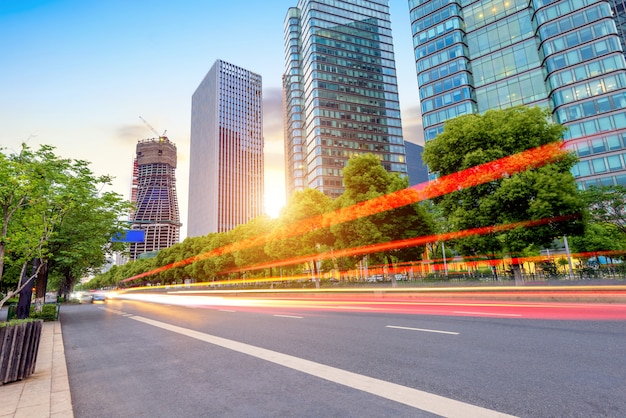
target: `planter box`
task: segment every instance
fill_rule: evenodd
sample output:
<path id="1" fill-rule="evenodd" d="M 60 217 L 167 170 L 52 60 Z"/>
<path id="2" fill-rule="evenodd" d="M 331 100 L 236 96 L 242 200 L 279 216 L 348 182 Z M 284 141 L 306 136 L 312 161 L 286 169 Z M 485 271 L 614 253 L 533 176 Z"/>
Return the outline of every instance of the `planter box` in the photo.
<path id="1" fill-rule="evenodd" d="M 4 384 L 24 379 L 34 373 L 41 334 L 43 321 L 41 320 L 7 323 L 0 327 L 0 386 Z"/>

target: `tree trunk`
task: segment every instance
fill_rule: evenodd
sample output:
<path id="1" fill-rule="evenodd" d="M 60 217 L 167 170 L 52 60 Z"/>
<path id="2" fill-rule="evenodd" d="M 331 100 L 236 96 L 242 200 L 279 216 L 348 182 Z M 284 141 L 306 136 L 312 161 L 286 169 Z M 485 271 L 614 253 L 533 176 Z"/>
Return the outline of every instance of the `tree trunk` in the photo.
<path id="1" fill-rule="evenodd" d="M 514 260 L 512 265 L 515 283 L 515 285 L 521 285 L 525 284 L 523 279 L 520 265 L 518 261 Z"/>
<path id="2" fill-rule="evenodd" d="M 26 269 L 24 269 L 24 275 L 22 280 L 26 280 L 26 284 L 22 288 L 19 293 L 19 297 L 16 315 L 17 319 L 27 319 L 30 315 L 30 309 L 32 294 L 32 289 L 35 277 L 37 273 L 38 265 L 38 259 L 33 259 L 32 266 L 32 272 L 30 276 L 26 274 Z"/>

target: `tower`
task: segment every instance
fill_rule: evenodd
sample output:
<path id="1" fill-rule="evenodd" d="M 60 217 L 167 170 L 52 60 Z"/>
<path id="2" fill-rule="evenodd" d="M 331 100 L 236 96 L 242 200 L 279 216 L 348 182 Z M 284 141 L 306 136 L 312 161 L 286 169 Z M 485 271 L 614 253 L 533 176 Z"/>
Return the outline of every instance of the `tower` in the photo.
<path id="1" fill-rule="evenodd" d="M 136 260 L 141 254 L 154 252 L 178 243 L 181 226 L 177 198 L 175 172 L 177 161 L 176 147 L 165 135 L 158 138 L 140 140 L 136 147 L 136 157 L 133 167 L 133 186 L 136 182 L 135 202 L 135 208 L 131 215 L 131 229 L 144 231 L 145 241 L 141 243 L 130 243 L 130 260 Z"/>
<path id="2" fill-rule="evenodd" d="M 287 195 L 308 187 L 317 189 L 333 198 L 343 194 L 342 170 L 351 156 L 368 153 L 376 155 L 387 171 L 406 175 L 407 170 L 402 132 L 388 0 L 335 1 L 329 0 L 299 0 L 297 6 L 288 10 L 285 21 L 285 72 L 283 76 L 283 95 L 285 126 L 285 158 Z"/>
<path id="3" fill-rule="evenodd" d="M 190 171 L 189 188 L 188 236 L 192 237 L 217 232 L 224 232 L 263 214 L 263 163 L 262 108 L 262 80 L 260 75 L 218 59 L 192 95 Z"/>
<path id="4" fill-rule="evenodd" d="M 442 131 L 446 120 L 460 115 L 519 105 L 540 106 L 551 110 L 554 121 L 568 127 L 564 137 L 581 159 L 572 171 L 581 189 L 595 185 L 626 184 L 626 161 L 622 155 L 626 147 L 626 65 L 621 43 L 616 28 L 616 20 L 607 0 L 564 0 L 560 1 L 522 0 L 465 1 L 458 3 L 430 0 L 411 3 L 410 11 L 425 139 L 431 140 Z M 622 1 L 611 0 L 614 5 Z"/>

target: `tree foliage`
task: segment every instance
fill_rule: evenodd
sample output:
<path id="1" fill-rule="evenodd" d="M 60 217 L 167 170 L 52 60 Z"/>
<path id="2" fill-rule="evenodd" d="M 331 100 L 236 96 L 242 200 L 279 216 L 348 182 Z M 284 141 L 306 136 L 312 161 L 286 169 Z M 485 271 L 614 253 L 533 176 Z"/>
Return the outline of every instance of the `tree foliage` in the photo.
<path id="1" fill-rule="evenodd" d="M 50 272 L 62 279 L 60 285 L 69 289 L 76 278 L 96 269 L 104 264 L 106 250 L 112 250 L 110 240 L 114 233 L 121 231 L 123 224 L 118 220 L 130 207 L 120 196 L 113 193 L 101 193 L 99 189 L 111 183 L 108 176 L 95 177 L 85 161 L 60 158 L 55 154 L 53 147 L 45 145 L 33 152 L 25 143 L 19 153 L 10 155 L 0 154 L 0 208 L 3 224 L 0 239 L 0 279 L 12 283 L 16 288 L 12 293 L 16 293 L 27 281 L 23 280 L 27 265 L 34 258 L 40 259 Z M 22 266 L 18 276 L 7 279 L 3 273 L 5 263 L 13 267 L 6 271 L 17 272 L 16 266 Z"/>
<path id="2" fill-rule="evenodd" d="M 434 226 L 432 218 L 423 205 L 415 203 L 394 209 L 376 213 L 343 223 L 333 225 L 331 229 L 336 239 L 336 247 L 340 249 L 364 246 L 422 236 L 431 234 L 434 230 Z M 335 208 L 347 208 L 364 201 L 374 199 L 408 187 L 408 179 L 386 172 L 375 155 L 365 155 L 351 158 L 343 171 L 345 191 L 334 203 Z M 394 261 L 419 260 L 424 250 L 424 246 L 419 246 L 396 250 L 375 253 L 369 258 L 376 263 L 388 263 Z"/>
<path id="3" fill-rule="evenodd" d="M 544 220 L 545 224 L 533 227 L 518 227 L 501 232 L 482 235 L 472 235 L 455 241 L 456 250 L 465 255 L 475 255 L 497 253 L 515 255 L 531 246 L 548 246 L 557 236 L 580 234 L 584 222 L 573 218 L 563 222 L 564 217 L 582 215 L 584 207 L 570 170 L 576 160 L 574 154 L 567 154 L 558 161 L 542 167 L 531 169 L 480 185 L 453 192 L 435 199 L 454 231 L 460 231 L 487 226 L 506 225 L 531 220 Z M 491 110 L 482 115 L 466 115 L 447 121 L 444 127 L 444 132 L 426 144 L 423 157 L 430 169 L 441 175 L 446 175 L 546 144 L 561 140 L 564 127 L 550 122 L 548 113 L 537 108 L 517 107 L 504 110 Z"/>
<path id="4" fill-rule="evenodd" d="M 621 233 L 626 235 L 626 187 L 619 185 L 612 185 L 614 186 L 591 187 L 583 192 L 582 195 L 589 210 L 590 216 L 592 221 L 600 223 L 607 223 L 618 229 Z"/>

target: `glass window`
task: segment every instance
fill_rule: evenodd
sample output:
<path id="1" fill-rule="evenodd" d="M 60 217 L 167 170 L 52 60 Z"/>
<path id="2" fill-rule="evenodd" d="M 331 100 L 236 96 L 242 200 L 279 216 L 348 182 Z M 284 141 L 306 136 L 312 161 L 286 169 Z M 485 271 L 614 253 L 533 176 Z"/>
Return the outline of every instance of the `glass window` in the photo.
<path id="1" fill-rule="evenodd" d="M 598 109 L 600 113 L 608 112 L 611 111 L 611 106 L 610 102 L 608 98 L 602 98 L 597 101 Z"/>
<path id="2" fill-rule="evenodd" d="M 621 174 L 623 175 L 619 175 L 615 176 L 615 178 L 616 184 L 624 186 L 626 186 L 626 174 Z"/>
<path id="3" fill-rule="evenodd" d="M 606 151 L 606 147 L 603 139 L 601 137 L 600 139 L 596 139 L 592 140 L 592 143 L 593 153 L 597 153 Z"/>
<path id="4" fill-rule="evenodd" d="M 620 139 L 618 135 L 611 135 L 606 138 L 607 139 L 608 149 L 611 150 L 616 150 L 621 148 L 621 143 Z"/>
<path id="5" fill-rule="evenodd" d="M 586 176 L 591 175 L 591 170 L 589 165 L 589 161 L 581 161 L 575 165 L 573 171 L 575 176 L 578 177 L 582 177 Z"/>
<path id="6" fill-rule="evenodd" d="M 599 180 L 601 186 L 611 186 L 615 183 L 613 183 L 613 178 L 611 177 L 604 177 Z"/>
<path id="7" fill-rule="evenodd" d="M 597 158 L 592 160 L 592 162 L 593 168 L 595 173 L 603 173 L 607 171 L 606 163 L 605 162 L 604 158 Z"/>
<path id="8" fill-rule="evenodd" d="M 581 156 L 586 156 L 591 154 L 590 148 L 588 142 L 585 141 L 578 144 L 578 155 Z"/>
<path id="9" fill-rule="evenodd" d="M 619 155 L 613 155 L 615 156 L 611 156 L 607 157 L 607 159 L 608 167 L 610 171 L 614 171 L 622 169 L 622 165 L 621 158 Z"/>

